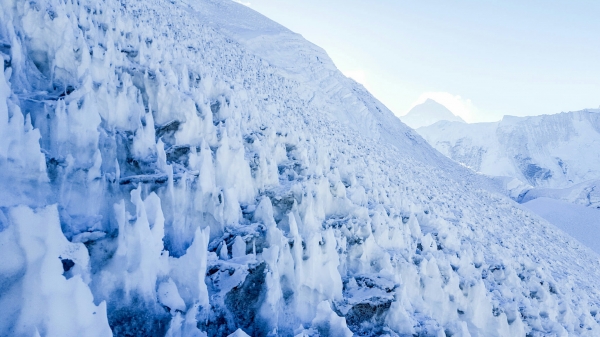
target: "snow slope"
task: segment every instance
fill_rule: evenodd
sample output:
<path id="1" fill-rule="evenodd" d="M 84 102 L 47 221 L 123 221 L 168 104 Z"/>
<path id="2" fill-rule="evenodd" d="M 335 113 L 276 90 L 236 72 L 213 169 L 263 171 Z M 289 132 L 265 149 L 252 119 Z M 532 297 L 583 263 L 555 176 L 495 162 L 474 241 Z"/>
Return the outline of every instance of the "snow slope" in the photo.
<path id="1" fill-rule="evenodd" d="M 505 116 L 501 122 L 468 124 L 452 122 L 440 122 L 428 127 L 421 128 L 417 131 L 434 147 L 449 157 L 479 172 L 494 176 L 504 176 L 516 178 L 527 184 L 537 187 L 552 188 L 564 188 L 580 183 L 600 178 L 600 109 L 590 109 L 581 111 L 530 117 L 519 117 Z"/>
<path id="2" fill-rule="evenodd" d="M 600 253 L 600 210 L 546 197 L 540 197 L 524 203 L 523 205 L 537 214 L 549 221 L 598 253 Z"/>
<path id="3" fill-rule="evenodd" d="M 600 208 L 600 132 L 600 110 L 585 110 L 576 112 L 521 118 L 506 116 L 501 122 L 470 124 L 442 122 L 416 130 L 433 146 L 451 158 L 477 171 L 493 176 L 505 186 L 506 193 L 515 200 L 526 205 L 531 205 L 530 209 L 553 224 L 569 233 L 592 249 L 598 251 L 598 246 L 595 242 L 597 235 L 600 231 L 600 222 L 590 220 L 600 216 L 593 210 L 582 210 L 580 205 L 592 208 Z"/>
<path id="4" fill-rule="evenodd" d="M 322 50 L 238 3 L 217 0 L 181 1 L 1 0 L 0 50 L 5 63 L 0 82 L 0 244 L 0 335 L 23 336 L 245 336 L 291 335 L 314 336 L 384 335 L 395 336 L 594 336 L 600 334 L 599 256 L 559 230 L 494 191 L 497 185 L 440 155 L 364 89 L 338 72 Z"/>
<path id="5" fill-rule="evenodd" d="M 463 119 L 455 115 L 443 105 L 431 99 L 428 99 L 424 102 L 414 107 L 405 115 L 400 118 L 402 122 L 414 129 L 431 125 L 440 121 L 447 121 L 464 123 Z"/>

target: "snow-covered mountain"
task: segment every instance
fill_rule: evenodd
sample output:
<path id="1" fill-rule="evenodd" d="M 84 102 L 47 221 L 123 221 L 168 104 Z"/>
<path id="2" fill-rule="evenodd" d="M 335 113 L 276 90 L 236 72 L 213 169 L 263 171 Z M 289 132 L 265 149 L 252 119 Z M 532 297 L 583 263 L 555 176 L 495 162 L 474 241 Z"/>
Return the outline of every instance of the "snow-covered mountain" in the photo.
<path id="1" fill-rule="evenodd" d="M 600 234 L 600 214 L 600 138 L 600 110 L 584 110 L 576 112 L 521 118 L 506 116 L 501 122 L 471 124 L 442 122 L 416 130 L 432 145 L 449 157 L 475 170 L 489 175 L 502 182 L 508 195 L 595 250 L 600 253 L 600 246 L 595 243 Z"/>
<path id="2" fill-rule="evenodd" d="M 0 79 L 0 268 L 0 336 L 266 336 L 348 336 L 353 335 L 426 336 L 597 336 L 600 332 L 599 256 L 498 192 L 494 182 L 459 165 L 438 153 L 358 84 L 342 75 L 323 51 L 288 30 L 235 2 L 216 0 L 180 1 L 2 0 L 0 8 L 0 50 L 5 66 Z"/>
<path id="3" fill-rule="evenodd" d="M 506 116 L 499 122 L 466 124 L 453 122 L 440 122 L 430 126 L 417 130 L 431 145 L 449 157 L 477 171 L 488 175 L 514 177 L 531 186 L 549 188 L 567 188 L 573 185 L 600 178 L 600 110 L 591 109 L 581 111 L 530 117 L 518 117 Z"/>
<path id="4" fill-rule="evenodd" d="M 443 105 L 431 99 L 427 99 L 426 101 L 413 107 L 408 113 L 400 118 L 402 122 L 414 129 L 426 126 L 428 126 L 440 121 L 448 121 L 465 123 L 463 119 L 455 115 Z"/>

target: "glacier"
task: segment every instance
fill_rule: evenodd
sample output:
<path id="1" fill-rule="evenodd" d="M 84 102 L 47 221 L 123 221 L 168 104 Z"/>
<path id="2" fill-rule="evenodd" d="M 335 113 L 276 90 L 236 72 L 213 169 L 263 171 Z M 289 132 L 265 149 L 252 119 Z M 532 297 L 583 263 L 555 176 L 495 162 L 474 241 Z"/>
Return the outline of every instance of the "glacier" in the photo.
<path id="1" fill-rule="evenodd" d="M 221 0 L 104 0 L 0 0 L 0 52 L 4 61 L 0 91 L 0 336 L 347 336 L 356 335 L 421 336 L 593 336 L 600 334 L 599 255 L 502 194 L 500 184 L 449 160 L 399 120 L 360 85 L 340 73 L 323 50 L 239 3 Z"/>

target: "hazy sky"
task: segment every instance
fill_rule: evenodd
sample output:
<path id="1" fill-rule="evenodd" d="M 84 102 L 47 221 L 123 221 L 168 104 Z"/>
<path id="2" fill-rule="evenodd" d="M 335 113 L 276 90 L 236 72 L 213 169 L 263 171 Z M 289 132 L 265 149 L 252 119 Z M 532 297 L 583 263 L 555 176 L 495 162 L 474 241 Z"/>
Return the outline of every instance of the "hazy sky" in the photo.
<path id="1" fill-rule="evenodd" d="M 422 0 L 415 1 L 387 0 L 241 0 L 247 5 L 325 49 L 341 71 L 365 85 L 372 93 L 398 115 L 403 115 L 415 104 L 428 98 L 434 98 L 468 121 L 494 121 L 506 114 L 517 116 L 547 114 L 598 107 L 600 103 L 600 1 L 526 1 L 498 0 L 446 1 Z"/>

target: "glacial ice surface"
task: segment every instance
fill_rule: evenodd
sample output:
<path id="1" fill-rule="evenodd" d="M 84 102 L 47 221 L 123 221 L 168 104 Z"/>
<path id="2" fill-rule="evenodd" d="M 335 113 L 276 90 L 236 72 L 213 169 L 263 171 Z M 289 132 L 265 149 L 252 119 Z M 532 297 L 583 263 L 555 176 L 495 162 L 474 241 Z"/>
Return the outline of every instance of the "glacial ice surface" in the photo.
<path id="1" fill-rule="evenodd" d="M 368 335 L 409 336 L 596 336 L 600 333 L 598 256 L 552 225 L 520 208 L 514 202 L 496 192 L 497 185 L 440 155 L 359 85 L 341 74 L 322 50 L 240 4 L 218 0 L 181 1 L 0 0 L 0 53 L 4 60 L 0 92 L 0 336 L 333 336 Z"/>

